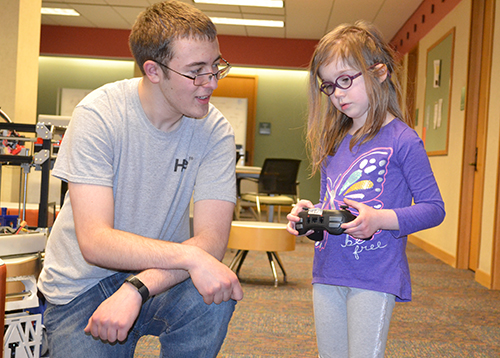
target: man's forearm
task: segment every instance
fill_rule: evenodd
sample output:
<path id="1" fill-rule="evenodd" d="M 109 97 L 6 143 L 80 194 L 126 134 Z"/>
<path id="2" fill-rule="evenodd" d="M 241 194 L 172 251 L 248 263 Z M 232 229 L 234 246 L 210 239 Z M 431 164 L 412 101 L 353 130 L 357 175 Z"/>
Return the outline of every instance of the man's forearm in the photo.
<path id="1" fill-rule="evenodd" d="M 188 271 L 184 270 L 169 270 L 153 269 L 149 269 L 141 272 L 136 276 L 145 284 L 149 291 L 151 296 L 158 294 L 167 290 L 186 280 L 189 276 Z"/>
<path id="2" fill-rule="evenodd" d="M 165 291 L 189 278 L 189 274 L 187 270 L 177 270 L 173 269 L 169 270 L 155 269 L 149 269 L 143 271 L 137 275 L 150 291 L 150 295 L 154 295 Z M 218 260 L 221 261 L 224 256 L 226 245 L 224 240 L 218 240 L 214 243 L 210 243 L 209 240 L 194 236 L 182 244 L 196 246 L 207 252 Z"/>
<path id="3" fill-rule="evenodd" d="M 116 270 L 140 271 L 152 268 L 171 270 L 171 269 L 188 270 L 192 264 L 193 258 L 205 254 L 203 249 L 200 249 L 194 245 L 183 245 L 179 243 L 147 238 L 131 233 L 111 228 L 104 228 L 85 235 L 80 232 L 79 241 L 81 250 L 86 261 L 92 264 L 109 269 Z"/>

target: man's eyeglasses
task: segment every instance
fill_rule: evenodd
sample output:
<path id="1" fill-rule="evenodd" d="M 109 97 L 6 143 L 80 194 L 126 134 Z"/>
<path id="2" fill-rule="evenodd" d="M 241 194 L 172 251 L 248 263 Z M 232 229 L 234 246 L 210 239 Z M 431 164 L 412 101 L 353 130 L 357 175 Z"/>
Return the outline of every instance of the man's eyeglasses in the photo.
<path id="1" fill-rule="evenodd" d="M 334 93 L 337 87 L 346 90 L 352 86 L 353 80 L 357 78 L 362 75 L 362 71 L 352 76 L 348 75 L 343 75 L 338 77 L 335 82 L 331 82 L 325 81 L 320 86 L 320 91 L 324 93 L 325 95 L 330 96 Z M 370 69 L 374 67 L 380 63 L 377 63 L 367 68 Z"/>
<path id="2" fill-rule="evenodd" d="M 202 86 L 208 84 L 215 77 L 216 80 L 219 80 L 227 76 L 231 68 L 231 66 L 225 59 L 221 58 L 221 59 L 225 64 L 226 66 L 220 69 L 214 73 L 205 73 L 193 76 L 186 75 L 179 72 L 170 68 L 162 63 L 154 60 L 153 61 L 171 71 L 186 78 L 193 80 L 193 84 L 196 86 Z M 221 67 L 221 64 L 217 65 Z"/>

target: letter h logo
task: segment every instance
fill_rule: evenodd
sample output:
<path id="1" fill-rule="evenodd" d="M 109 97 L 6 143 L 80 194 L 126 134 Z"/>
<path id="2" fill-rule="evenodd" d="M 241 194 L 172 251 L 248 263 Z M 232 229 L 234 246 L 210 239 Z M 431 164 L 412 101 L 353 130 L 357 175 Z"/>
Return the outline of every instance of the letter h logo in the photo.
<path id="1" fill-rule="evenodd" d="M 175 165 L 174 167 L 174 171 L 177 172 L 177 170 L 180 166 L 182 168 L 181 171 L 185 171 L 183 170 L 187 169 L 188 161 L 185 159 L 182 160 L 182 163 L 179 163 L 179 159 L 176 159 Z"/>

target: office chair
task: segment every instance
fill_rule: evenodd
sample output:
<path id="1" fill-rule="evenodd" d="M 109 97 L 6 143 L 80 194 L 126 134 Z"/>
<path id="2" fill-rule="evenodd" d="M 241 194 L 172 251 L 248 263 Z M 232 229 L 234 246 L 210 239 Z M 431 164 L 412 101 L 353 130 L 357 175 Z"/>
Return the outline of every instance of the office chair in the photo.
<path id="1" fill-rule="evenodd" d="M 257 214 L 251 209 L 257 220 L 262 221 L 261 214 L 261 205 L 268 205 L 268 221 L 273 223 L 274 205 L 278 206 L 278 223 L 281 215 L 281 206 L 291 206 L 298 201 L 298 184 L 297 180 L 298 172 L 301 160 L 289 159 L 267 158 L 264 162 L 261 172 L 258 179 L 246 178 L 241 179 L 246 180 L 256 181 L 258 185 L 258 193 L 240 193 L 237 204 L 236 212 L 240 212 L 242 202 L 254 203 L 257 209 Z"/>

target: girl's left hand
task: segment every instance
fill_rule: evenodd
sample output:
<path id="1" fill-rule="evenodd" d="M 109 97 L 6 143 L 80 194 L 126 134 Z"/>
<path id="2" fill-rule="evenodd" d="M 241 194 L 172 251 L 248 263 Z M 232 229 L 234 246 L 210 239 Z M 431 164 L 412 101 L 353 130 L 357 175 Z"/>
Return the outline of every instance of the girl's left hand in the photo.
<path id="1" fill-rule="evenodd" d="M 358 211 L 358 215 L 356 219 L 350 222 L 344 224 L 340 227 L 344 228 L 346 233 L 356 238 L 363 239 L 371 238 L 378 230 L 398 230 L 399 226 L 396 213 L 392 210 L 383 209 L 379 210 L 373 208 L 361 203 L 348 199 L 344 199 L 345 204 L 357 210 Z"/>

